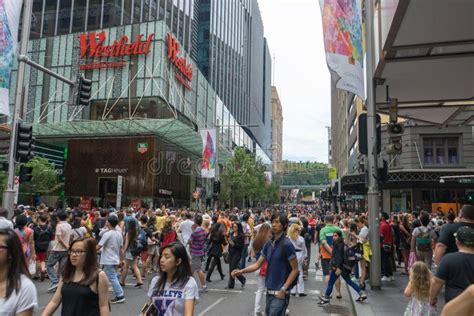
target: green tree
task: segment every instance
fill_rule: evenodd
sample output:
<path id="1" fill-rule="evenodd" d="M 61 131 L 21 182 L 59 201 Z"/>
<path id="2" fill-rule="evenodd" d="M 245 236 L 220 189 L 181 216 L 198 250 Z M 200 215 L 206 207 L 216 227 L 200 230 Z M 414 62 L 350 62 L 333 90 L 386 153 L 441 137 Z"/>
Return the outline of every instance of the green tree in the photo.
<path id="1" fill-rule="evenodd" d="M 42 157 L 36 156 L 25 165 L 32 168 L 32 177 L 31 181 L 21 184 L 20 192 L 26 192 L 42 194 L 49 193 L 58 187 L 58 176 L 55 170 L 53 165 L 46 159 Z"/>
<path id="2" fill-rule="evenodd" d="M 268 184 L 265 178 L 265 172 L 266 168 L 261 159 L 241 148 L 236 148 L 232 157 L 228 160 L 223 169 L 221 175 L 221 201 L 227 202 L 233 206 L 237 203 L 243 206 L 248 203 L 253 206 L 259 203 L 275 203 L 278 199 L 279 186 L 276 184 Z"/>

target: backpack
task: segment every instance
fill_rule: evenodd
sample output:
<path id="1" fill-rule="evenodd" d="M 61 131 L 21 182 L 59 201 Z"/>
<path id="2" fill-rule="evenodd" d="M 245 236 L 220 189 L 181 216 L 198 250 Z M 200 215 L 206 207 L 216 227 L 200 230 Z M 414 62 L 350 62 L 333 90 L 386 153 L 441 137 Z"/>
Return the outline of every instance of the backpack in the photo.
<path id="1" fill-rule="evenodd" d="M 133 256 L 138 256 L 142 253 L 141 252 L 147 249 L 147 242 L 146 233 L 144 229 L 140 229 L 139 231 L 136 239 L 132 241 L 130 241 L 130 247 L 129 245 L 131 255 Z"/>
<path id="2" fill-rule="evenodd" d="M 345 244 L 344 245 L 344 254 L 343 267 L 347 270 L 351 272 L 357 261 L 356 254 L 356 246 L 353 246 L 351 247 Z"/>
<path id="3" fill-rule="evenodd" d="M 420 230 L 421 233 L 416 237 L 416 249 L 419 251 L 430 251 L 431 249 L 431 244 L 430 229 L 426 229 L 428 230 L 425 232 L 421 231 L 421 227 Z"/>
<path id="4" fill-rule="evenodd" d="M 31 234 L 31 229 L 30 229 L 27 227 L 26 226 L 23 230 L 15 229 L 15 230 L 17 234 L 20 239 L 22 247 L 23 254 L 24 254 L 26 258 L 29 258 L 31 253 L 29 238 Z"/>
<path id="5" fill-rule="evenodd" d="M 44 252 L 42 251 L 47 251 L 51 238 L 51 233 L 48 226 L 47 225 L 45 229 L 41 228 L 41 226 L 37 226 L 37 229 L 35 230 L 35 234 L 37 234 L 36 241 L 35 240 L 36 249 L 39 251 Z"/>

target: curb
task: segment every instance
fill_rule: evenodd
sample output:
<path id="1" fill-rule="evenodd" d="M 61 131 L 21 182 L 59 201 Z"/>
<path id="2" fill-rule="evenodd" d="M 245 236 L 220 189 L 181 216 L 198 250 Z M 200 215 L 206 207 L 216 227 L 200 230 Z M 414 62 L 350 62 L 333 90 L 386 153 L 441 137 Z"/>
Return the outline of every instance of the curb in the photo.
<path id="1" fill-rule="evenodd" d="M 346 283 L 345 282 L 347 291 L 349 294 L 350 299 L 354 314 L 356 316 L 360 315 L 361 316 L 375 316 L 377 315 L 373 312 L 372 307 L 368 301 L 366 301 L 361 303 L 357 303 L 354 298 L 354 293 L 357 293 Z M 369 300 L 370 298 L 369 293 L 365 292 L 367 294 L 368 298 Z M 362 311 L 362 307 L 364 307 L 363 309 Z"/>

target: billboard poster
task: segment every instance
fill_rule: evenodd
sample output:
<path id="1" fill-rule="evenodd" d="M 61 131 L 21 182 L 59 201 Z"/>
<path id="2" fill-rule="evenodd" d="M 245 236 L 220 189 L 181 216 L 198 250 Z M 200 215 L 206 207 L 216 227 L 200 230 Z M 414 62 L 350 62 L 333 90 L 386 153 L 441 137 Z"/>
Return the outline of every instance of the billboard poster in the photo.
<path id="1" fill-rule="evenodd" d="M 20 16 L 23 3 L 23 0 L 0 0 L 0 113 L 8 116 L 10 115 L 9 104 L 9 91 L 11 83 L 11 74 L 17 46 L 18 32 Z"/>
<path id="2" fill-rule="evenodd" d="M 201 160 L 201 174 L 202 178 L 215 178 L 216 156 L 216 129 L 202 129 L 201 133 L 203 148 Z"/>
<path id="3" fill-rule="evenodd" d="M 336 87 L 353 93 L 365 99 L 363 60 L 362 23 L 362 13 L 361 0 L 319 0 L 322 15 L 323 33 L 327 64 L 333 78 L 336 78 Z"/>

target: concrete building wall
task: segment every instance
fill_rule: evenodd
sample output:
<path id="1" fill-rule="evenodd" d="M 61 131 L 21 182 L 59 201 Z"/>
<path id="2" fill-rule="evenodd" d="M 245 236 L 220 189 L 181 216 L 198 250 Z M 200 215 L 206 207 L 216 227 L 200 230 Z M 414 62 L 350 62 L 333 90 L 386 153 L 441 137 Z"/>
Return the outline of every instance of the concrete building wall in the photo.
<path id="1" fill-rule="evenodd" d="M 282 160 L 283 138 L 282 140 L 283 132 L 283 117 L 281 100 L 280 100 L 276 86 L 272 86 L 272 150 L 273 172 L 276 173 L 280 173 L 283 171 L 282 164 Z"/>

